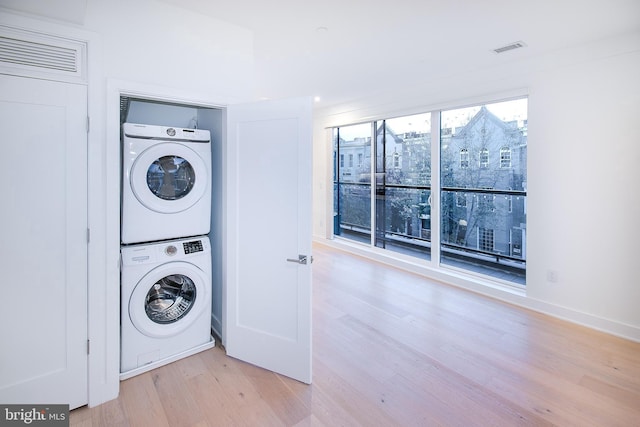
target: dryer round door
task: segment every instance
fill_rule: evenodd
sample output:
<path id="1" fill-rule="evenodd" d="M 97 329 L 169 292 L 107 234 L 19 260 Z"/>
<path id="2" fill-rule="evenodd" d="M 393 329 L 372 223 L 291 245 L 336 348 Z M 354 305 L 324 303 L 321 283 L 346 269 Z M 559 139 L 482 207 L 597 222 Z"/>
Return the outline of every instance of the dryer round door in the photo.
<path id="1" fill-rule="evenodd" d="M 132 166 L 130 176 L 130 183 L 133 193 L 139 202 L 150 210 L 161 213 L 177 213 L 189 209 L 202 198 L 208 187 L 209 175 L 205 161 L 194 151 L 185 145 L 174 143 L 160 143 L 145 150 L 138 156 Z"/>
<path id="2" fill-rule="evenodd" d="M 208 283 L 203 272 L 196 266 L 190 263 L 177 261 L 161 265 L 152 270 L 141 279 L 135 287 L 130 297 L 129 304 L 129 316 L 136 329 L 146 336 L 160 338 L 172 336 L 182 332 L 190 326 L 202 313 L 210 296 L 208 290 Z"/>

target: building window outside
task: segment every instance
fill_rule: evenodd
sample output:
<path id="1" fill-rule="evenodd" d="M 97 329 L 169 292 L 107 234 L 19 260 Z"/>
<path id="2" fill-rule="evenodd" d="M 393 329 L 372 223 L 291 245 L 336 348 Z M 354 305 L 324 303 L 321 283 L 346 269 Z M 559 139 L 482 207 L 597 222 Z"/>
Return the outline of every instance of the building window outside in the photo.
<path id="1" fill-rule="evenodd" d="M 508 147 L 502 147 L 500 150 L 500 167 L 503 168 L 511 168 L 511 149 Z"/>
<path id="2" fill-rule="evenodd" d="M 441 267 L 450 267 L 492 277 L 514 284 L 525 285 L 526 271 L 526 200 L 527 98 L 457 109 L 388 119 L 362 125 L 347 126 L 334 129 L 334 158 L 340 158 L 340 171 L 334 174 L 334 235 L 349 238 L 384 249 L 407 254 L 431 261 Z M 358 174 L 350 175 L 344 172 L 343 154 L 357 154 L 359 166 L 362 155 L 362 168 Z M 440 210 L 440 228 L 434 236 L 431 227 L 431 197 L 436 197 Z M 431 155 L 439 155 L 440 175 L 431 178 Z M 431 114 L 439 115 L 440 129 L 431 129 Z M 440 191 L 433 195 L 431 191 L 432 178 L 439 181 Z M 431 148 L 431 134 L 439 135 L 439 147 Z M 439 259 L 431 259 L 432 245 L 438 245 Z"/>
<path id="3" fill-rule="evenodd" d="M 486 214 L 490 213 L 495 212 L 495 203 L 494 205 L 495 196 L 493 195 L 482 194 L 477 196 L 478 198 L 478 203 L 479 212 Z"/>
<path id="4" fill-rule="evenodd" d="M 468 150 L 464 148 L 460 150 L 460 168 L 468 168 L 469 166 L 469 152 Z"/>
<path id="5" fill-rule="evenodd" d="M 479 243 L 478 243 L 480 251 L 491 252 L 494 250 L 494 230 L 490 229 L 480 228 L 479 231 Z"/>
<path id="6" fill-rule="evenodd" d="M 479 163 L 481 168 L 487 168 L 489 165 L 489 150 L 485 148 L 484 148 L 480 150 L 479 159 Z"/>

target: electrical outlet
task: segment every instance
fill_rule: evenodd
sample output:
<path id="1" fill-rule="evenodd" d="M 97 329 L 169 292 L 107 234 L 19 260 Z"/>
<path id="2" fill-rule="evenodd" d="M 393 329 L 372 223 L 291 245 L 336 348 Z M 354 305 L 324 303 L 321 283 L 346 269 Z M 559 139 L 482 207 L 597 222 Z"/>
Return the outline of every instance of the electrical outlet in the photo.
<path id="1" fill-rule="evenodd" d="M 558 281 L 558 272 L 555 270 L 547 270 L 547 281 L 551 283 L 557 283 Z"/>

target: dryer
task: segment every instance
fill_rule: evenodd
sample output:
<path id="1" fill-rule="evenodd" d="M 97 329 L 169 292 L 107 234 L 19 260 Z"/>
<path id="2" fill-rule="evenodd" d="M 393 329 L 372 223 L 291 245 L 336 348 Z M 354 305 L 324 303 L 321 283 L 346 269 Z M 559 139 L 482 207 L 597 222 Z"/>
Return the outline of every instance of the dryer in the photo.
<path id="1" fill-rule="evenodd" d="M 124 123 L 122 130 L 122 194 L 121 217 L 121 240 L 123 244 L 139 243 L 208 234 L 210 230 L 211 206 L 211 139 L 209 130 L 191 129 L 130 123 Z"/>
<path id="2" fill-rule="evenodd" d="M 211 256 L 210 243 L 207 235 L 186 239 L 178 239 L 157 243 L 122 246 L 121 251 L 121 380 L 130 377 L 214 346 L 214 342 L 211 336 Z"/>

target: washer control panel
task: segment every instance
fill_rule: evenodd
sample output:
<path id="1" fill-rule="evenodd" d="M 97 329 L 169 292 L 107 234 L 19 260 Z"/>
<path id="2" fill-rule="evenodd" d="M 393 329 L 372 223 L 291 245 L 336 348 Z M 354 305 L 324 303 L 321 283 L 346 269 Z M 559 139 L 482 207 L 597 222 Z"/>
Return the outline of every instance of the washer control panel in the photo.
<path id="1" fill-rule="evenodd" d="M 159 264 L 171 261 L 176 261 L 193 257 L 199 257 L 210 252 L 210 242 L 207 236 L 190 239 L 178 239 L 170 241 L 121 246 L 121 266 L 128 265 Z"/>
<path id="2" fill-rule="evenodd" d="M 203 252 L 203 245 L 201 240 L 197 240 L 193 241 L 183 242 L 183 246 L 184 252 L 185 254 L 189 254 L 199 252 Z"/>

